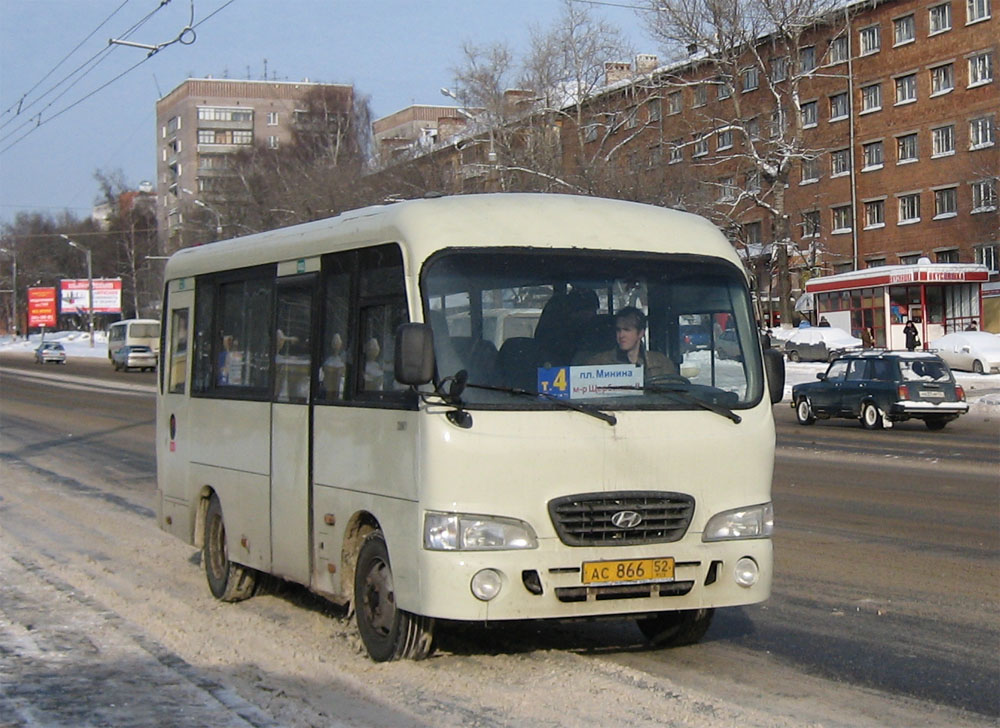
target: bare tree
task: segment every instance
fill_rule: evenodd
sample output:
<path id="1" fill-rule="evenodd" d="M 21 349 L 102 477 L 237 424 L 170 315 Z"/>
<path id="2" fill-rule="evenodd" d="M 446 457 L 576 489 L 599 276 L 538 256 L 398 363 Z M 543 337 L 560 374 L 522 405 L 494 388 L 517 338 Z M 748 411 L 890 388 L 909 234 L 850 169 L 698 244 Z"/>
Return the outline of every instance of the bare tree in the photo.
<path id="1" fill-rule="evenodd" d="M 160 274 L 162 266 L 149 258 L 157 253 L 155 198 L 151 193 L 140 192 L 129 185 L 120 170 L 108 171 L 98 170 L 93 174 L 101 189 L 101 200 L 108 205 L 110 211 L 106 235 L 105 249 L 114 251 L 113 269 L 123 280 L 123 308 L 125 313 L 137 316 L 156 314 L 161 285 Z"/>
<path id="2" fill-rule="evenodd" d="M 362 178 L 370 146 L 370 107 L 367 98 L 355 96 L 350 90 L 325 87 L 316 89 L 303 100 L 302 109 L 297 111 L 293 137 L 290 143 L 274 148 L 259 144 L 232 157 L 226 175 L 219 177 L 217 187 L 208 191 L 213 210 L 190 208 L 206 229 L 214 223 L 225 227 L 228 234 L 241 235 L 331 216 L 368 202 Z"/>
<path id="3" fill-rule="evenodd" d="M 707 185 L 717 188 L 716 200 L 701 211 L 724 227 L 738 228 L 753 210 L 764 210 L 769 220 L 783 321 L 791 321 L 789 255 L 797 255 L 791 226 L 799 211 L 790 209 L 785 194 L 793 167 L 814 159 L 821 150 L 809 147 L 803 132 L 810 110 L 803 102 L 803 91 L 813 80 L 824 77 L 833 58 L 817 57 L 811 39 L 817 27 L 844 21 L 844 15 L 833 14 L 834 0 L 650 0 L 645 16 L 650 33 L 661 42 L 668 54 L 688 56 L 675 72 L 662 78 L 667 95 L 671 89 L 693 88 L 698 107 L 686 116 L 689 125 L 684 143 L 697 147 L 713 135 L 726 140 L 725 151 L 711 155 L 697 150 L 697 165 L 708 171 Z M 749 97 L 740 91 L 755 87 L 762 92 Z"/>

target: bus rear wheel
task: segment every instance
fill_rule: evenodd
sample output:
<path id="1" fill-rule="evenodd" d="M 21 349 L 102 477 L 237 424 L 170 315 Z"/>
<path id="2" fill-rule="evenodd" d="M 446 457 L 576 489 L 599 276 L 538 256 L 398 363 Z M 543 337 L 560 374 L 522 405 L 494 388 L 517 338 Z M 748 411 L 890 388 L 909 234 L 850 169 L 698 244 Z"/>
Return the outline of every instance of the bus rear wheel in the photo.
<path id="1" fill-rule="evenodd" d="M 213 494 L 210 498 L 205 520 L 203 556 L 207 580 L 211 593 L 219 600 L 229 602 L 241 601 L 254 595 L 257 579 L 257 572 L 251 568 L 231 562 L 228 557 L 225 526 L 221 506 L 217 496 Z"/>
<path id="2" fill-rule="evenodd" d="M 699 641 L 707 631 L 714 615 L 714 609 L 696 609 L 662 613 L 637 619 L 636 624 L 644 636 L 654 647 L 672 647 L 693 644 Z"/>
<path id="3" fill-rule="evenodd" d="M 380 662 L 401 659 L 421 660 L 430 655 L 433 650 L 434 619 L 411 614 L 396 607 L 392 573 L 386 545 L 381 531 L 375 531 L 367 536 L 360 549 L 355 575 L 354 594 L 358 630 L 368 653 L 373 660 Z"/>

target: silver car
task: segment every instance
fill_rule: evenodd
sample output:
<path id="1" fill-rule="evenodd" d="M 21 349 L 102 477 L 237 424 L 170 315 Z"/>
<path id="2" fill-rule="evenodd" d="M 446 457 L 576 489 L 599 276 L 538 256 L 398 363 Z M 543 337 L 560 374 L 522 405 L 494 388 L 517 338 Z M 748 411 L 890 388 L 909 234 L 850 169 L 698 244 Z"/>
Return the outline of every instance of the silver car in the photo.
<path id="1" fill-rule="evenodd" d="M 157 354 L 148 346 L 133 345 L 121 347 L 112 354 L 112 363 L 116 371 L 127 370 L 135 368 L 153 371 L 157 364 Z"/>
<path id="2" fill-rule="evenodd" d="M 44 342 L 35 350 L 34 354 L 35 362 L 40 364 L 51 363 L 65 364 L 66 360 L 66 353 L 64 347 L 59 342 Z"/>

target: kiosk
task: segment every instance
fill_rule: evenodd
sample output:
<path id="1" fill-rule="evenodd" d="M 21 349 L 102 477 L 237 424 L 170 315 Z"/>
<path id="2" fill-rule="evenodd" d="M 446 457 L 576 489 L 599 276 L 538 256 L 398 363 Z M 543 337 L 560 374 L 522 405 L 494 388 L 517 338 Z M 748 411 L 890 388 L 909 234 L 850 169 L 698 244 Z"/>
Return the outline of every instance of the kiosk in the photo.
<path id="1" fill-rule="evenodd" d="M 861 339 L 863 327 L 871 330 L 875 348 L 905 349 L 903 326 L 912 319 L 920 331 L 921 346 L 948 333 L 963 330 L 972 324 L 982 329 L 982 285 L 990 280 L 987 267 L 979 264 L 934 264 L 924 257 L 915 265 L 883 266 L 810 279 L 806 285 L 806 291 L 814 296 L 815 317 L 824 317 L 831 324 Z"/>

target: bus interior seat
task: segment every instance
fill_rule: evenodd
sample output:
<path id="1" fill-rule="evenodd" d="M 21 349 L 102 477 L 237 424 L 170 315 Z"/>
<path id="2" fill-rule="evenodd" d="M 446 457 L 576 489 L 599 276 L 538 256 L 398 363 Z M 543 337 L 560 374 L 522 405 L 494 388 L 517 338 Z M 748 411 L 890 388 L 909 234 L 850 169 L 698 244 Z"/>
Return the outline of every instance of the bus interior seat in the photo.
<path id="1" fill-rule="evenodd" d="M 617 346 L 614 317 L 610 314 L 599 314 L 581 330 L 572 362 L 577 365 L 585 365 L 594 356 L 603 352 L 616 350 Z"/>
<path id="2" fill-rule="evenodd" d="M 501 385 L 533 392 L 537 390 L 537 380 L 538 350 L 536 341 L 528 337 L 513 337 L 506 340 L 499 349 L 496 361 L 497 374 Z"/>

